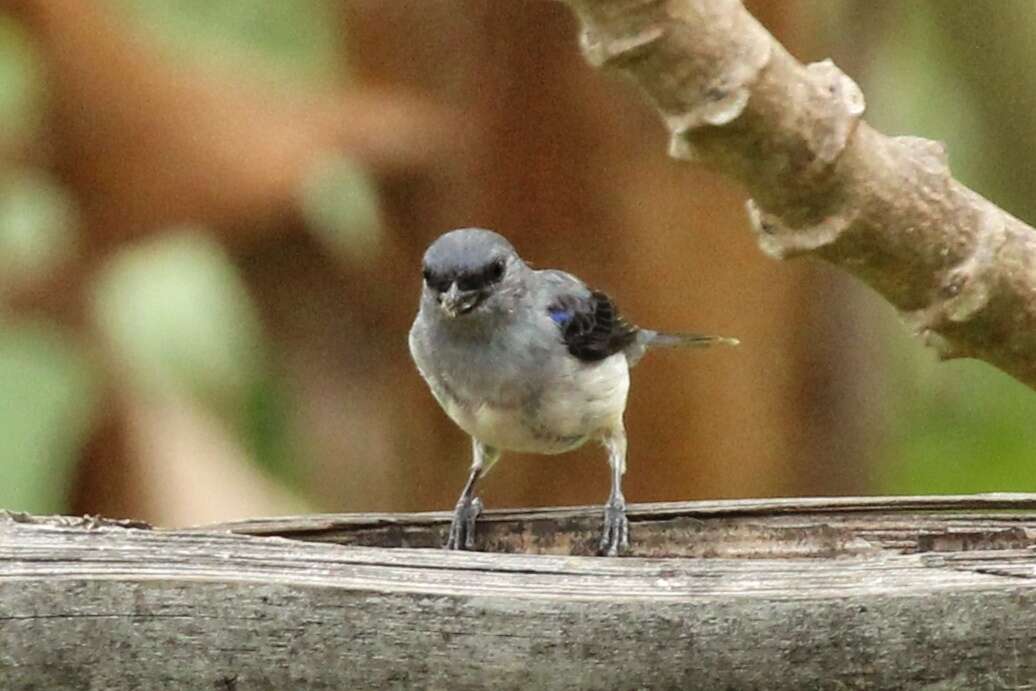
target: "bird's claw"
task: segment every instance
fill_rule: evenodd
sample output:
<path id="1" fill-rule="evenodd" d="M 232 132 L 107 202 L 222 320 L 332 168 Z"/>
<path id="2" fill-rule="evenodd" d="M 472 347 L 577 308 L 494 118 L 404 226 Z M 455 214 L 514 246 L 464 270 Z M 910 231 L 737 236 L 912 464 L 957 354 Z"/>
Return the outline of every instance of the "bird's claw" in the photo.
<path id="1" fill-rule="evenodd" d="M 629 551 L 629 527 L 628 520 L 625 514 L 625 501 L 621 498 L 610 500 L 605 506 L 603 532 L 599 550 L 602 556 L 617 556 Z"/>
<path id="2" fill-rule="evenodd" d="M 461 499 L 456 505 L 447 541 L 444 547 L 448 550 L 475 550 L 475 532 L 476 522 L 483 509 L 482 501 L 477 496 Z"/>

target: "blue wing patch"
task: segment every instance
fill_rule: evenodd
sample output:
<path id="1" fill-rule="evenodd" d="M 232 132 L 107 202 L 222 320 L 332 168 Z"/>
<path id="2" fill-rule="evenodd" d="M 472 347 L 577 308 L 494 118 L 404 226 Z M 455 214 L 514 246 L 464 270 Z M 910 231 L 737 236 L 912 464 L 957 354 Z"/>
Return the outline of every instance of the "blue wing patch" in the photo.
<path id="1" fill-rule="evenodd" d="M 624 349 L 636 340 L 638 329 L 620 316 L 613 302 L 604 292 L 592 291 L 589 296 L 561 295 L 548 308 L 548 314 L 561 331 L 562 341 L 573 356 L 585 362 L 596 362 Z"/>
<path id="2" fill-rule="evenodd" d="M 549 315 L 556 325 L 564 327 L 571 321 L 573 315 L 572 310 L 557 306 L 551 306 L 548 311 Z"/>

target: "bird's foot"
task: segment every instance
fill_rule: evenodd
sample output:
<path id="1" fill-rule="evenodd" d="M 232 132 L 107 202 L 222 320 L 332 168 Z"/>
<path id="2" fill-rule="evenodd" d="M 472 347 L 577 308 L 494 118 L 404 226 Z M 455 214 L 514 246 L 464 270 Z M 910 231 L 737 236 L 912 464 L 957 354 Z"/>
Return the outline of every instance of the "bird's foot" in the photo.
<path id="1" fill-rule="evenodd" d="M 475 550 L 475 532 L 476 522 L 483 509 L 482 501 L 477 497 L 468 497 L 460 500 L 456 505 L 447 541 L 444 547 L 448 550 Z"/>
<path id="2" fill-rule="evenodd" d="M 628 520 L 625 514 L 625 500 L 620 496 L 609 500 L 604 509 L 604 518 L 603 533 L 599 550 L 602 556 L 619 556 L 629 550 L 629 527 Z"/>

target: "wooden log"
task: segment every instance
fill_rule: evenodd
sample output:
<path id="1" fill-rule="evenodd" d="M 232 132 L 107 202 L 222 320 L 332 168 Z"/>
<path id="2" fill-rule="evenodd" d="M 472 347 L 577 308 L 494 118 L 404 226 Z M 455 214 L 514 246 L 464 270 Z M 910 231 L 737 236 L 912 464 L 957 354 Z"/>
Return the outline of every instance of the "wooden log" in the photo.
<path id="1" fill-rule="evenodd" d="M 638 506 L 631 509 L 633 557 L 613 559 L 588 556 L 599 530 L 599 508 L 488 512 L 480 522 L 480 546 L 493 552 L 448 553 L 437 548 L 448 523 L 448 514 L 337 515 L 258 520 L 187 530 L 152 529 L 140 523 L 0 513 L 0 689 L 265 689 L 394 687 L 473 688 L 899 689 L 1024 688 L 1036 678 L 1036 495 L 981 495 L 966 497 L 849 498 L 703 502 Z"/>

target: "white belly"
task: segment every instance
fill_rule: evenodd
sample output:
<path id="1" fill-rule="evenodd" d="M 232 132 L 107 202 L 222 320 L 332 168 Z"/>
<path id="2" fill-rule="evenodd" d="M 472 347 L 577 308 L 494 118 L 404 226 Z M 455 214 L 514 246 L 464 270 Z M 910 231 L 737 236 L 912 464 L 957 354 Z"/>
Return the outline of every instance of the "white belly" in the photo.
<path id="1" fill-rule="evenodd" d="M 576 448 L 589 440 L 599 438 L 621 426 L 629 385 L 628 365 L 624 354 L 618 353 L 597 363 L 584 363 L 574 359 L 540 388 L 535 396 L 519 403 L 504 405 L 465 396 L 459 397 L 473 402 L 466 404 L 447 395 L 441 396 L 440 401 L 448 415 L 471 436 L 497 449 L 550 454 L 559 453 Z"/>

